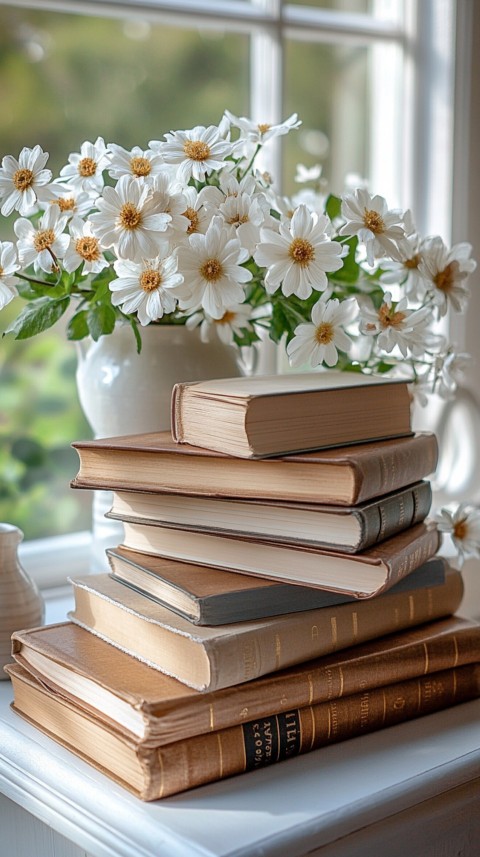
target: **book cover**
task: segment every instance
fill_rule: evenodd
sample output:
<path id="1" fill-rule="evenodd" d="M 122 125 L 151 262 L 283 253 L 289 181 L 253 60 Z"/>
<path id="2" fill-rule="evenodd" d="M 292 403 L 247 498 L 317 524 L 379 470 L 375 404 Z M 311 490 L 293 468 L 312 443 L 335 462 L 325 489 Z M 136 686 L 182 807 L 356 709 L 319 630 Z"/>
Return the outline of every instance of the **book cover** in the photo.
<path id="1" fill-rule="evenodd" d="M 170 432 L 157 432 L 73 442 L 79 458 L 79 468 L 71 486 L 77 488 L 179 493 L 190 493 L 196 496 L 265 499 L 295 502 L 299 501 L 349 506 L 380 496 L 419 481 L 434 472 L 438 461 L 438 445 L 434 433 L 421 432 L 412 436 L 313 452 L 255 461 L 228 456 L 173 441 Z"/>
<path id="2" fill-rule="evenodd" d="M 411 433 L 411 404 L 407 381 L 403 379 L 393 379 L 332 370 L 327 372 L 293 373 L 264 376 L 260 375 L 175 384 L 172 395 L 172 434 L 175 440 L 246 458 L 256 458 L 406 435 Z"/>
<path id="3" fill-rule="evenodd" d="M 292 503 L 277 501 L 254 501 L 199 497 L 186 494 L 173 495 L 158 493 L 114 492 L 112 506 L 106 516 L 117 520 L 155 524 L 221 534 L 240 535 L 307 546 L 316 546 L 355 554 L 424 520 L 430 510 L 432 498 L 430 482 L 422 481 L 406 488 L 353 507 L 338 507 L 319 504 Z"/>
<path id="4" fill-rule="evenodd" d="M 173 560 L 129 550 L 120 545 L 106 551 L 113 577 L 196 624 L 213 626 L 330 606 L 355 600 L 350 596 L 304 586 L 280 583 L 261 578 Z M 401 580 L 391 590 L 398 591 L 442 584 L 445 577 L 445 561 L 438 556 L 428 561 Z"/>
<path id="5" fill-rule="evenodd" d="M 386 634 L 403 630 L 446 615 L 451 610 L 452 601 L 459 605 L 463 590 L 461 576 L 447 575 L 444 585 L 384 594 L 378 598 L 258 620 L 215 627 L 195 625 L 114 580 L 107 574 L 97 574 L 74 580 L 75 610 L 68 616 L 72 621 L 93 634 L 153 667 L 200 691 L 208 691 L 236 685 L 302 662 L 339 651 Z"/>
<path id="6" fill-rule="evenodd" d="M 249 539 L 241 535 L 233 536 L 186 530 L 181 531 L 168 527 L 124 521 L 124 546 L 128 549 L 201 565 L 211 566 L 293 584 L 300 584 L 350 595 L 356 598 L 374 597 L 389 588 L 421 565 L 436 553 L 440 544 L 440 535 L 433 521 L 416 525 L 358 554 L 350 554 L 257 539 Z"/>
<path id="7" fill-rule="evenodd" d="M 14 692 L 13 710 L 49 736 L 146 801 L 158 799 L 239 774 L 255 770 L 334 743 L 401 723 L 478 697 L 480 690 L 480 665 L 476 663 L 453 668 L 334 700 L 248 721 L 240 725 L 179 741 L 168 745 L 148 748 L 43 686 L 17 664 L 7 666 Z"/>
<path id="8" fill-rule="evenodd" d="M 480 624 L 453 616 L 352 647 L 339 653 L 310 661 L 237 686 L 234 692 L 229 688 L 206 693 L 196 691 L 138 661 L 70 622 L 15 633 L 11 641 L 14 659 L 43 684 L 116 728 L 120 728 L 146 746 L 159 746 L 243 723 L 249 720 L 348 696 L 378 687 L 480 660 Z"/>

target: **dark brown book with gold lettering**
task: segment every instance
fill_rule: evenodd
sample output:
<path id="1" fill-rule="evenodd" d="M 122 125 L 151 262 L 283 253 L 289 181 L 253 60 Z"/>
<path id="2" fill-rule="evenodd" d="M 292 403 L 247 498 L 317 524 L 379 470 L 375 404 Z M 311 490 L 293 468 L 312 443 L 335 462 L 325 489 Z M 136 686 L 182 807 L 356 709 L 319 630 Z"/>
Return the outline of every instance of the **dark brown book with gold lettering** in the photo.
<path id="1" fill-rule="evenodd" d="M 121 729 L 146 746 L 162 745 L 237 725 L 248 719 L 260 718 L 350 695 L 452 667 L 480 661 L 480 624 L 454 616 L 432 622 L 393 634 L 238 685 L 233 692 L 231 688 L 205 693 L 196 691 L 138 661 L 72 623 L 65 623 L 14 633 L 12 649 L 15 660 L 48 688 L 90 712 L 113 727 Z"/>
<path id="2" fill-rule="evenodd" d="M 325 702 L 263 716 L 229 728 L 196 736 L 162 746 L 147 747 L 46 688 L 16 663 L 6 668 L 12 681 L 14 692 L 13 709 L 32 724 L 144 800 L 155 800 L 205 784 L 282 761 L 327 745 L 401 723 L 477 697 L 480 693 L 480 664 L 474 663 L 437 672 Z"/>

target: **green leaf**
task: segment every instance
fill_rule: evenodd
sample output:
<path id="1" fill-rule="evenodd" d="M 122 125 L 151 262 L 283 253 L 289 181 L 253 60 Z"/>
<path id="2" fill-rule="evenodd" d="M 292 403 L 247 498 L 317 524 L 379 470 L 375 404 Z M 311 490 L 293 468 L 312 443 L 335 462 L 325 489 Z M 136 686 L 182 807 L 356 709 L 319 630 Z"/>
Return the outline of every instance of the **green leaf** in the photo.
<path id="1" fill-rule="evenodd" d="M 326 201 L 325 210 L 330 219 L 333 220 L 341 215 L 341 207 L 342 199 L 332 194 L 330 194 Z"/>
<path id="2" fill-rule="evenodd" d="M 65 312 L 69 305 L 70 301 L 70 297 L 64 297 L 59 300 L 52 300 L 46 296 L 33 301 L 21 311 L 19 315 L 4 333 L 15 333 L 15 339 L 26 339 L 34 336 L 52 327 L 61 317 Z"/>
<path id="3" fill-rule="evenodd" d="M 104 304 L 95 304 L 90 306 L 87 312 L 87 318 L 88 330 L 95 342 L 103 335 L 112 333 L 116 322 L 116 314 L 115 310 L 112 306 Z"/>
<path id="4" fill-rule="evenodd" d="M 68 339 L 74 341 L 81 340 L 89 335 L 89 328 L 87 318 L 87 313 L 84 309 L 78 312 L 71 318 L 66 331 Z"/>

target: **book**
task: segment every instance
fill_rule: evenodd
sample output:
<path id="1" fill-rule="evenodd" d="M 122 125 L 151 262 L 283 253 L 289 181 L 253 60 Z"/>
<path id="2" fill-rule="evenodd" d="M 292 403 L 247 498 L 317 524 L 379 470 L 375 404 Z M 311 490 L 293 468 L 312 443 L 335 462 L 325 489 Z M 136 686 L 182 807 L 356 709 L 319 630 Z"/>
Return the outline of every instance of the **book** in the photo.
<path id="1" fill-rule="evenodd" d="M 12 654 L 16 661 L 45 686 L 145 745 L 158 746 L 237 725 L 256 718 L 261 718 L 343 697 L 452 667 L 480 661 L 480 624 L 453 616 L 349 648 L 343 652 L 310 661 L 237 686 L 207 693 L 200 693 L 132 658 L 70 622 L 13 633 Z"/>
<path id="2" fill-rule="evenodd" d="M 13 709 L 30 723 L 145 801 L 160 799 L 202 785 L 261 768 L 334 743 L 404 722 L 478 697 L 480 690 L 480 667 L 478 663 L 453 668 L 338 699 L 252 720 L 236 726 L 161 746 L 147 747 L 48 689 L 16 663 L 5 667 L 12 681 L 14 696 Z"/>
<path id="3" fill-rule="evenodd" d="M 200 691 L 210 691 L 239 684 L 302 662 L 339 651 L 386 634 L 409 628 L 448 614 L 463 592 L 461 576 L 451 571 L 443 585 L 382 595 L 378 598 L 251 621 L 215 627 L 195 625 L 114 580 L 107 574 L 92 575 L 73 580 L 75 607 L 68 617 L 77 625 L 153 667 Z"/>
<path id="4" fill-rule="evenodd" d="M 261 375 L 175 384 L 172 393 L 172 434 L 175 441 L 199 446 L 240 457 L 255 458 L 401 436 L 411 434 L 411 401 L 406 380 L 329 370 L 299 374 Z"/>
<path id="5" fill-rule="evenodd" d="M 76 488 L 185 493 L 202 496 L 300 501 L 349 506 L 389 493 L 420 480 L 434 472 L 438 461 L 438 445 L 434 433 L 423 432 L 407 437 L 295 455 L 277 459 L 251 460 L 232 457 L 173 441 L 170 432 L 149 433 L 79 441 L 72 443 L 79 457 L 79 470 L 71 485 Z"/>
<path id="6" fill-rule="evenodd" d="M 358 554 L 351 554 L 245 537 L 185 530 L 136 522 L 124 521 L 124 545 L 128 549 L 201 565 L 215 567 L 293 584 L 299 584 L 351 595 L 355 598 L 373 597 L 388 589 L 435 554 L 439 548 L 440 538 L 435 522 L 420 523 Z"/>
<path id="7" fill-rule="evenodd" d="M 291 503 L 284 501 L 254 501 L 199 497 L 183 494 L 172 495 L 159 493 L 113 492 L 112 506 L 106 517 L 124 521 L 156 524 L 214 533 L 238 534 L 306 546 L 310 545 L 351 553 L 356 553 L 424 520 L 430 510 L 432 499 L 430 482 L 422 481 L 406 488 L 353 507 L 339 507 L 320 504 Z"/>
<path id="8" fill-rule="evenodd" d="M 280 583 L 257 577 L 176 561 L 128 550 L 120 545 L 106 551 L 112 575 L 115 579 L 179 614 L 195 624 L 214 626 L 329 606 L 355 600 L 350 596 L 304 586 Z M 397 583 L 391 591 L 398 591 L 442 584 L 445 578 L 445 562 L 440 556 L 431 559 Z"/>

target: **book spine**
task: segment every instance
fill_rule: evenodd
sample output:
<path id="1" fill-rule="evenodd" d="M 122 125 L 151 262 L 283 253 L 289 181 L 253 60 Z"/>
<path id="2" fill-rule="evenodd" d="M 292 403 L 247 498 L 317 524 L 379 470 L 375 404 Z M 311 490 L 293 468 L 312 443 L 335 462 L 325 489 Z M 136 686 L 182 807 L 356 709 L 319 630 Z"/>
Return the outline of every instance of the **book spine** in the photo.
<path id="1" fill-rule="evenodd" d="M 434 555 L 440 546 L 440 535 L 435 527 L 426 527 L 422 537 L 410 544 L 405 545 L 404 549 L 395 556 L 391 557 L 388 562 L 388 577 L 385 586 L 389 588 L 420 566 L 428 559 Z"/>
<path id="2" fill-rule="evenodd" d="M 365 549 L 392 536 L 401 531 L 423 521 L 430 510 L 432 499 L 432 492 L 430 483 L 425 481 L 410 488 L 403 492 L 390 495 L 377 502 L 373 503 L 365 509 L 356 513 L 361 527 L 361 535 L 358 543 L 355 547 L 356 551 Z"/>
<path id="3" fill-rule="evenodd" d="M 458 608 L 463 590 L 461 575 L 453 574 L 449 579 L 449 585 L 394 593 L 386 592 L 379 603 L 377 598 L 357 601 L 283 617 L 273 628 L 267 624 L 256 628 L 254 633 L 224 636 L 208 646 L 210 664 L 210 685 L 203 690 L 216 690 L 249 681 L 272 672 L 341 650 L 445 615 Z"/>
<path id="4" fill-rule="evenodd" d="M 198 786 L 271 765 L 286 759 L 338 742 L 410 720 L 480 696 L 480 664 L 473 664 L 359 693 L 346 698 L 257 718 L 241 725 L 207 735 L 197 736 L 171 745 L 146 752 L 149 762 L 150 778 L 142 798 L 149 800 L 165 797 Z"/>
<path id="5" fill-rule="evenodd" d="M 433 434 L 424 434 L 413 438 L 411 444 L 387 447 L 380 452 L 377 446 L 369 455 L 364 454 L 360 460 L 351 459 L 351 465 L 354 471 L 355 483 L 355 493 L 351 500 L 352 504 L 357 504 L 371 498 L 392 492 L 406 485 L 412 484 L 427 475 L 434 472 L 438 461 L 438 444 L 436 438 Z"/>

